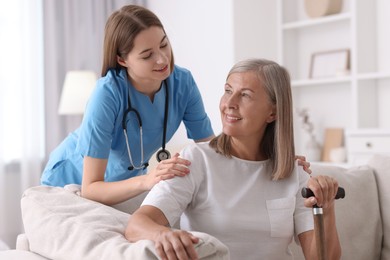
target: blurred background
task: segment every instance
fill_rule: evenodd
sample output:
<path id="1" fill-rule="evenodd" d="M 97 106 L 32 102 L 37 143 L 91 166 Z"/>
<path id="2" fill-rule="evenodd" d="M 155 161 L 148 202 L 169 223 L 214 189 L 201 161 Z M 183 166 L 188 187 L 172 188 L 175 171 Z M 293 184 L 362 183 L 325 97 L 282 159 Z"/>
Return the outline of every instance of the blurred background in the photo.
<path id="1" fill-rule="evenodd" d="M 346 0 L 324 0 L 312 5 L 313 0 L 163 0 L 126 1 L 122 0 L 14 0 L 1 2 L 0 17 L 0 241 L 14 249 L 16 236 L 23 231 L 20 209 L 20 199 L 24 190 L 39 183 L 40 175 L 50 153 L 63 139 L 80 124 L 85 103 L 96 79 L 100 75 L 104 26 L 109 14 L 126 4 L 139 4 L 149 8 L 159 16 L 164 25 L 173 48 L 176 63 L 191 70 L 202 94 L 206 109 L 217 135 L 221 130 L 218 105 L 228 71 L 235 62 L 245 58 L 264 58 L 274 60 L 285 66 L 291 73 L 295 112 L 294 130 L 297 154 L 305 155 L 313 162 L 347 165 L 363 164 L 372 152 L 390 153 L 390 146 L 384 146 L 390 139 L 390 118 L 386 112 L 390 110 L 390 42 L 388 30 L 390 7 L 390 2 L 385 0 L 364 1 Z M 182 126 L 167 146 L 180 147 L 189 142 L 186 137 L 185 131 Z"/>

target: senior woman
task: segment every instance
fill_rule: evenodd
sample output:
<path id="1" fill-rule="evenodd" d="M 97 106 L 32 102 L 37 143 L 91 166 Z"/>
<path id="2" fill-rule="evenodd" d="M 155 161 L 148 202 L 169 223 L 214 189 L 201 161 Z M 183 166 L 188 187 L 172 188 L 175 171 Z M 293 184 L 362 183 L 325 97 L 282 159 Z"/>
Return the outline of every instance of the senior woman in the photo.
<path id="1" fill-rule="evenodd" d="M 313 228 L 312 206 L 316 204 L 323 208 L 327 250 L 329 259 L 340 259 L 341 249 L 336 228 L 334 200 L 338 187 L 337 181 L 327 176 L 310 177 L 294 160 L 295 154 L 294 150 L 292 100 L 289 73 L 275 62 L 259 59 L 250 59 L 237 63 L 228 74 L 219 106 L 223 128 L 222 133 L 209 142 L 194 144 L 187 147 L 181 152 L 181 157 L 191 161 L 190 169 L 191 173 L 181 178 L 175 178 L 156 184 L 147 196 L 142 205 L 130 218 L 126 231 L 126 238 L 132 242 L 143 239 L 149 239 L 154 241 L 157 252 L 162 259 L 198 259 L 193 245 L 198 242 L 198 238 L 184 230 L 194 230 L 208 233 L 216 237 L 228 246 L 232 259 L 294 259 L 288 247 L 294 238 L 299 241 L 306 259 L 317 259 L 316 243 Z M 305 186 L 314 191 L 314 197 L 304 199 L 299 192 Z M 169 228 L 181 218 L 181 231 Z"/>

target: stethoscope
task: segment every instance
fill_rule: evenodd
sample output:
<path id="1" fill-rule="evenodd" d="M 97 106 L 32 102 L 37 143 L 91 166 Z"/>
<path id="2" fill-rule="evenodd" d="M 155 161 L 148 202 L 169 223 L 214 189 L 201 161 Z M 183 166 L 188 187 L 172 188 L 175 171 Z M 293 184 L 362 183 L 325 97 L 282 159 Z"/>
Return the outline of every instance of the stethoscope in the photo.
<path id="1" fill-rule="evenodd" d="M 130 88 L 129 81 L 126 79 L 127 84 L 129 92 L 128 97 L 127 108 L 123 115 L 122 124 L 123 132 L 124 132 L 127 149 L 128 154 L 131 165 L 127 169 L 131 171 L 133 170 L 146 169 L 150 163 L 144 161 L 144 151 L 143 138 L 142 123 L 141 117 L 139 113 L 136 109 L 132 107 L 131 103 L 130 94 Z M 133 160 L 128 138 L 127 131 L 127 126 L 126 121 L 127 115 L 132 112 L 135 114 L 139 125 L 140 131 L 140 143 L 141 161 L 139 166 L 135 166 Z M 167 124 L 168 117 L 169 97 L 168 85 L 166 80 L 164 80 L 165 90 L 165 100 L 164 119 L 164 123 L 162 143 L 162 148 L 157 152 L 156 157 L 157 161 L 159 162 L 166 159 L 170 159 L 171 155 L 169 151 L 165 149 Z M 114 79 L 119 86 L 118 82 L 115 74 Z"/>

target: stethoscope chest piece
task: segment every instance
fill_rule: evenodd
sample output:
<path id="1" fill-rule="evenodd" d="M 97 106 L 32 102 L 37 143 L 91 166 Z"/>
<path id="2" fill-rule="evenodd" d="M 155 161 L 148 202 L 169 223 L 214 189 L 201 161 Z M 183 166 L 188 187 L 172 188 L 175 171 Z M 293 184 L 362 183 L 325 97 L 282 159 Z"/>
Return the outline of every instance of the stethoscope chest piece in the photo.
<path id="1" fill-rule="evenodd" d="M 163 160 L 165 160 L 171 158 L 171 155 L 168 150 L 162 149 L 158 151 L 156 155 L 157 161 L 160 162 Z"/>

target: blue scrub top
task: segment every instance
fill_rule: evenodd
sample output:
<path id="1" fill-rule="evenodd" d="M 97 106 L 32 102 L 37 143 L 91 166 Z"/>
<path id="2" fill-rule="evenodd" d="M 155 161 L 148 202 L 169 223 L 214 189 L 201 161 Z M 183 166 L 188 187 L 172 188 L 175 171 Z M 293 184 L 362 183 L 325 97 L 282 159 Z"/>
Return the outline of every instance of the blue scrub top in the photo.
<path id="1" fill-rule="evenodd" d="M 162 145 L 165 103 L 165 83 L 155 95 L 153 102 L 145 95 L 136 90 L 127 79 L 126 70 L 123 69 L 117 72 L 112 70 L 97 81 L 97 85 L 89 100 L 81 126 L 67 137 L 51 154 L 41 179 L 42 185 L 59 186 L 64 186 L 72 183 L 81 185 L 83 165 L 83 156 L 108 160 L 105 176 L 105 181 L 117 181 L 126 179 L 146 173 L 146 170 L 128 170 L 130 163 L 122 126 L 123 113 L 128 107 L 128 96 L 130 90 L 131 106 L 139 112 L 142 121 L 144 153 L 144 160 L 148 162 L 150 158 Z M 205 111 L 199 90 L 190 72 L 176 65 L 173 72 L 167 79 L 169 91 L 169 104 L 166 142 L 169 141 L 183 121 L 187 131 L 187 137 L 196 140 L 212 136 L 213 132 L 210 121 Z M 135 166 L 139 166 L 141 162 L 140 133 L 139 124 L 133 111 L 126 117 L 127 130 L 132 158 Z"/>

